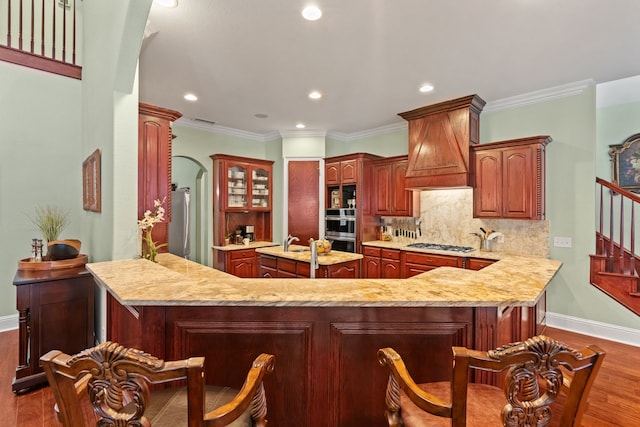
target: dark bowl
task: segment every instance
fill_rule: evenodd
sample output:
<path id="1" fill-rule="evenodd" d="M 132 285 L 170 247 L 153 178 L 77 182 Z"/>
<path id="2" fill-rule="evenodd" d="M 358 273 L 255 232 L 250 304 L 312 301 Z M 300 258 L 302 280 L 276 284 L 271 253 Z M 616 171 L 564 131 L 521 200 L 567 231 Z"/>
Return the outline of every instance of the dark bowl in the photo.
<path id="1" fill-rule="evenodd" d="M 60 240 L 48 242 L 47 250 L 47 254 L 50 260 L 54 261 L 61 260 L 71 259 L 77 257 L 79 253 L 80 249 L 80 240 L 69 240 Z"/>

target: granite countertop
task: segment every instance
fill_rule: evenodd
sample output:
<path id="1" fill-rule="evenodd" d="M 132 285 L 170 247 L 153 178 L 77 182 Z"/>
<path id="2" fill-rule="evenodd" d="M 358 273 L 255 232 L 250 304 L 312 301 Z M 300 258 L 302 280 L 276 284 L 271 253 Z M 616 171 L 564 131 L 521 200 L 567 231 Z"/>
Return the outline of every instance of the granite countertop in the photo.
<path id="1" fill-rule="evenodd" d="M 216 245 L 211 248 L 223 251 L 231 251 L 247 249 L 253 249 L 278 245 L 278 243 L 271 242 L 267 241 L 255 241 L 248 244 L 249 245 L 239 244 L 233 244 L 218 246 Z"/>
<path id="2" fill-rule="evenodd" d="M 290 245 L 289 250 L 285 252 L 283 246 L 275 246 L 256 249 L 256 252 L 262 254 L 289 259 L 302 262 L 310 263 L 311 254 L 308 246 L 296 245 Z M 362 259 L 364 255 L 354 253 L 331 250 L 327 255 L 318 254 L 318 265 L 332 265 Z"/>
<path id="3" fill-rule="evenodd" d="M 505 256 L 494 264 L 479 271 L 466 270 L 452 267 L 441 267 L 407 279 L 242 279 L 170 254 L 159 254 L 156 263 L 143 259 L 129 259 L 86 264 L 87 268 L 94 276 L 99 284 L 107 288 L 118 301 L 125 305 L 189 305 L 218 306 L 336 306 L 368 307 L 439 306 L 459 307 L 504 306 L 533 306 L 561 266 L 561 261 L 533 257 Z"/>
<path id="4" fill-rule="evenodd" d="M 477 250 L 470 252 L 446 251 L 441 250 L 427 249 L 408 247 L 407 245 L 415 242 L 387 241 L 377 240 L 373 241 L 363 242 L 362 245 L 382 248 L 393 249 L 416 252 L 454 256 L 472 258 L 479 258 L 492 260 L 496 261 L 513 256 L 502 252 L 494 252 Z"/>

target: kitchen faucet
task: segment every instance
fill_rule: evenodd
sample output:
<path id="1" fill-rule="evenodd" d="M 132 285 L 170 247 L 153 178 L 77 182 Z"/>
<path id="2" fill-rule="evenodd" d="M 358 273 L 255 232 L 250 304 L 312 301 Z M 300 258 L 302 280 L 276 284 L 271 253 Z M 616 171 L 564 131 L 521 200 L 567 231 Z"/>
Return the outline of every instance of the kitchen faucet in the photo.
<path id="1" fill-rule="evenodd" d="M 310 277 L 311 279 L 315 279 L 315 272 L 318 267 L 319 267 L 318 258 L 317 246 L 314 241 L 312 237 L 309 241 L 310 247 L 311 256 L 310 261 Z"/>
<path id="2" fill-rule="evenodd" d="M 287 240 L 285 240 L 284 245 L 284 250 L 286 253 L 289 249 L 290 244 L 294 241 L 299 241 L 299 238 L 295 237 L 290 234 L 287 236 Z"/>

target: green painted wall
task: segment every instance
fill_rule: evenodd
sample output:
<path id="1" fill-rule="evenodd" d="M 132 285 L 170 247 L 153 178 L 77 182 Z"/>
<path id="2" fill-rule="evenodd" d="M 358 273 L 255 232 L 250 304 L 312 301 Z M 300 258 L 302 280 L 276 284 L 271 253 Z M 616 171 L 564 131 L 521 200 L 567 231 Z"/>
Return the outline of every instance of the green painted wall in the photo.
<path id="1" fill-rule="evenodd" d="M 554 141 L 547 146 L 546 163 L 546 209 L 550 227 L 550 239 L 555 236 L 572 237 L 573 248 L 556 248 L 551 245 L 550 257 L 564 262 L 562 268 L 550 284 L 547 296 L 547 311 L 590 320 L 634 328 L 640 328 L 640 319 L 603 294 L 589 283 L 589 255 L 595 252 L 595 204 L 596 130 L 595 87 L 591 87 L 581 94 L 524 107 L 490 113 L 481 113 L 481 143 L 537 135 L 550 135 Z"/>
<path id="2" fill-rule="evenodd" d="M 353 153 L 363 152 L 387 157 L 407 154 L 408 150 L 408 130 L 405 126 L 405 128 L 381 134 L 359 138 L 348 142 L 328 136 L 326 139 L 326 157 L 330 157 Z"/>
<path id="3" fill-rule="evenodd" d="M 0 234 L 4 244 L 0 245 L 0 274 L 2 278 L 0 289 L 0 316 L 16 314 L 15 288 L 11 285 L 20 259 L 29 257 L 31 253 L 31 238 L 43 238 L 32 226 L 28 217 L 36 205 L 53 204 L 70 211 L 71 225 L 61 234 L 62 238 L 84 238 L 81 228 L 82 220 L 82 193 L 81 164 L 83 160 L 81 130 L 81 104 L 82 86 L 80 81 L 18 66 L 0 61 L 0 118 L 0 212 Z"/>

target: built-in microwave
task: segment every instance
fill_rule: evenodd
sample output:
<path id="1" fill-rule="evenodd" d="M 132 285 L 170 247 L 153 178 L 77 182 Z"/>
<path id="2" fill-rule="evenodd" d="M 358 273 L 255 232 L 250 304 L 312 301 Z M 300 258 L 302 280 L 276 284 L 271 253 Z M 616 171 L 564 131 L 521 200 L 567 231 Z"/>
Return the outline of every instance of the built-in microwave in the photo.
<path id="1" fill-rule="evenodd" d="M 328 238 L 334 237 L 335 238 L 347 238 L 355 240 L 356 232 L 356 220 L 355 209 L 327 209 L 325 217 L 325 236 Z"/>
<path id="2" fill-rule="evenodd" d="M 355 253 L 356 252 L 355 245 L 356 244 L 355 239 L 340 238 L 336 238 L 328 237 L 332 244 L 332 250 Z"/>

